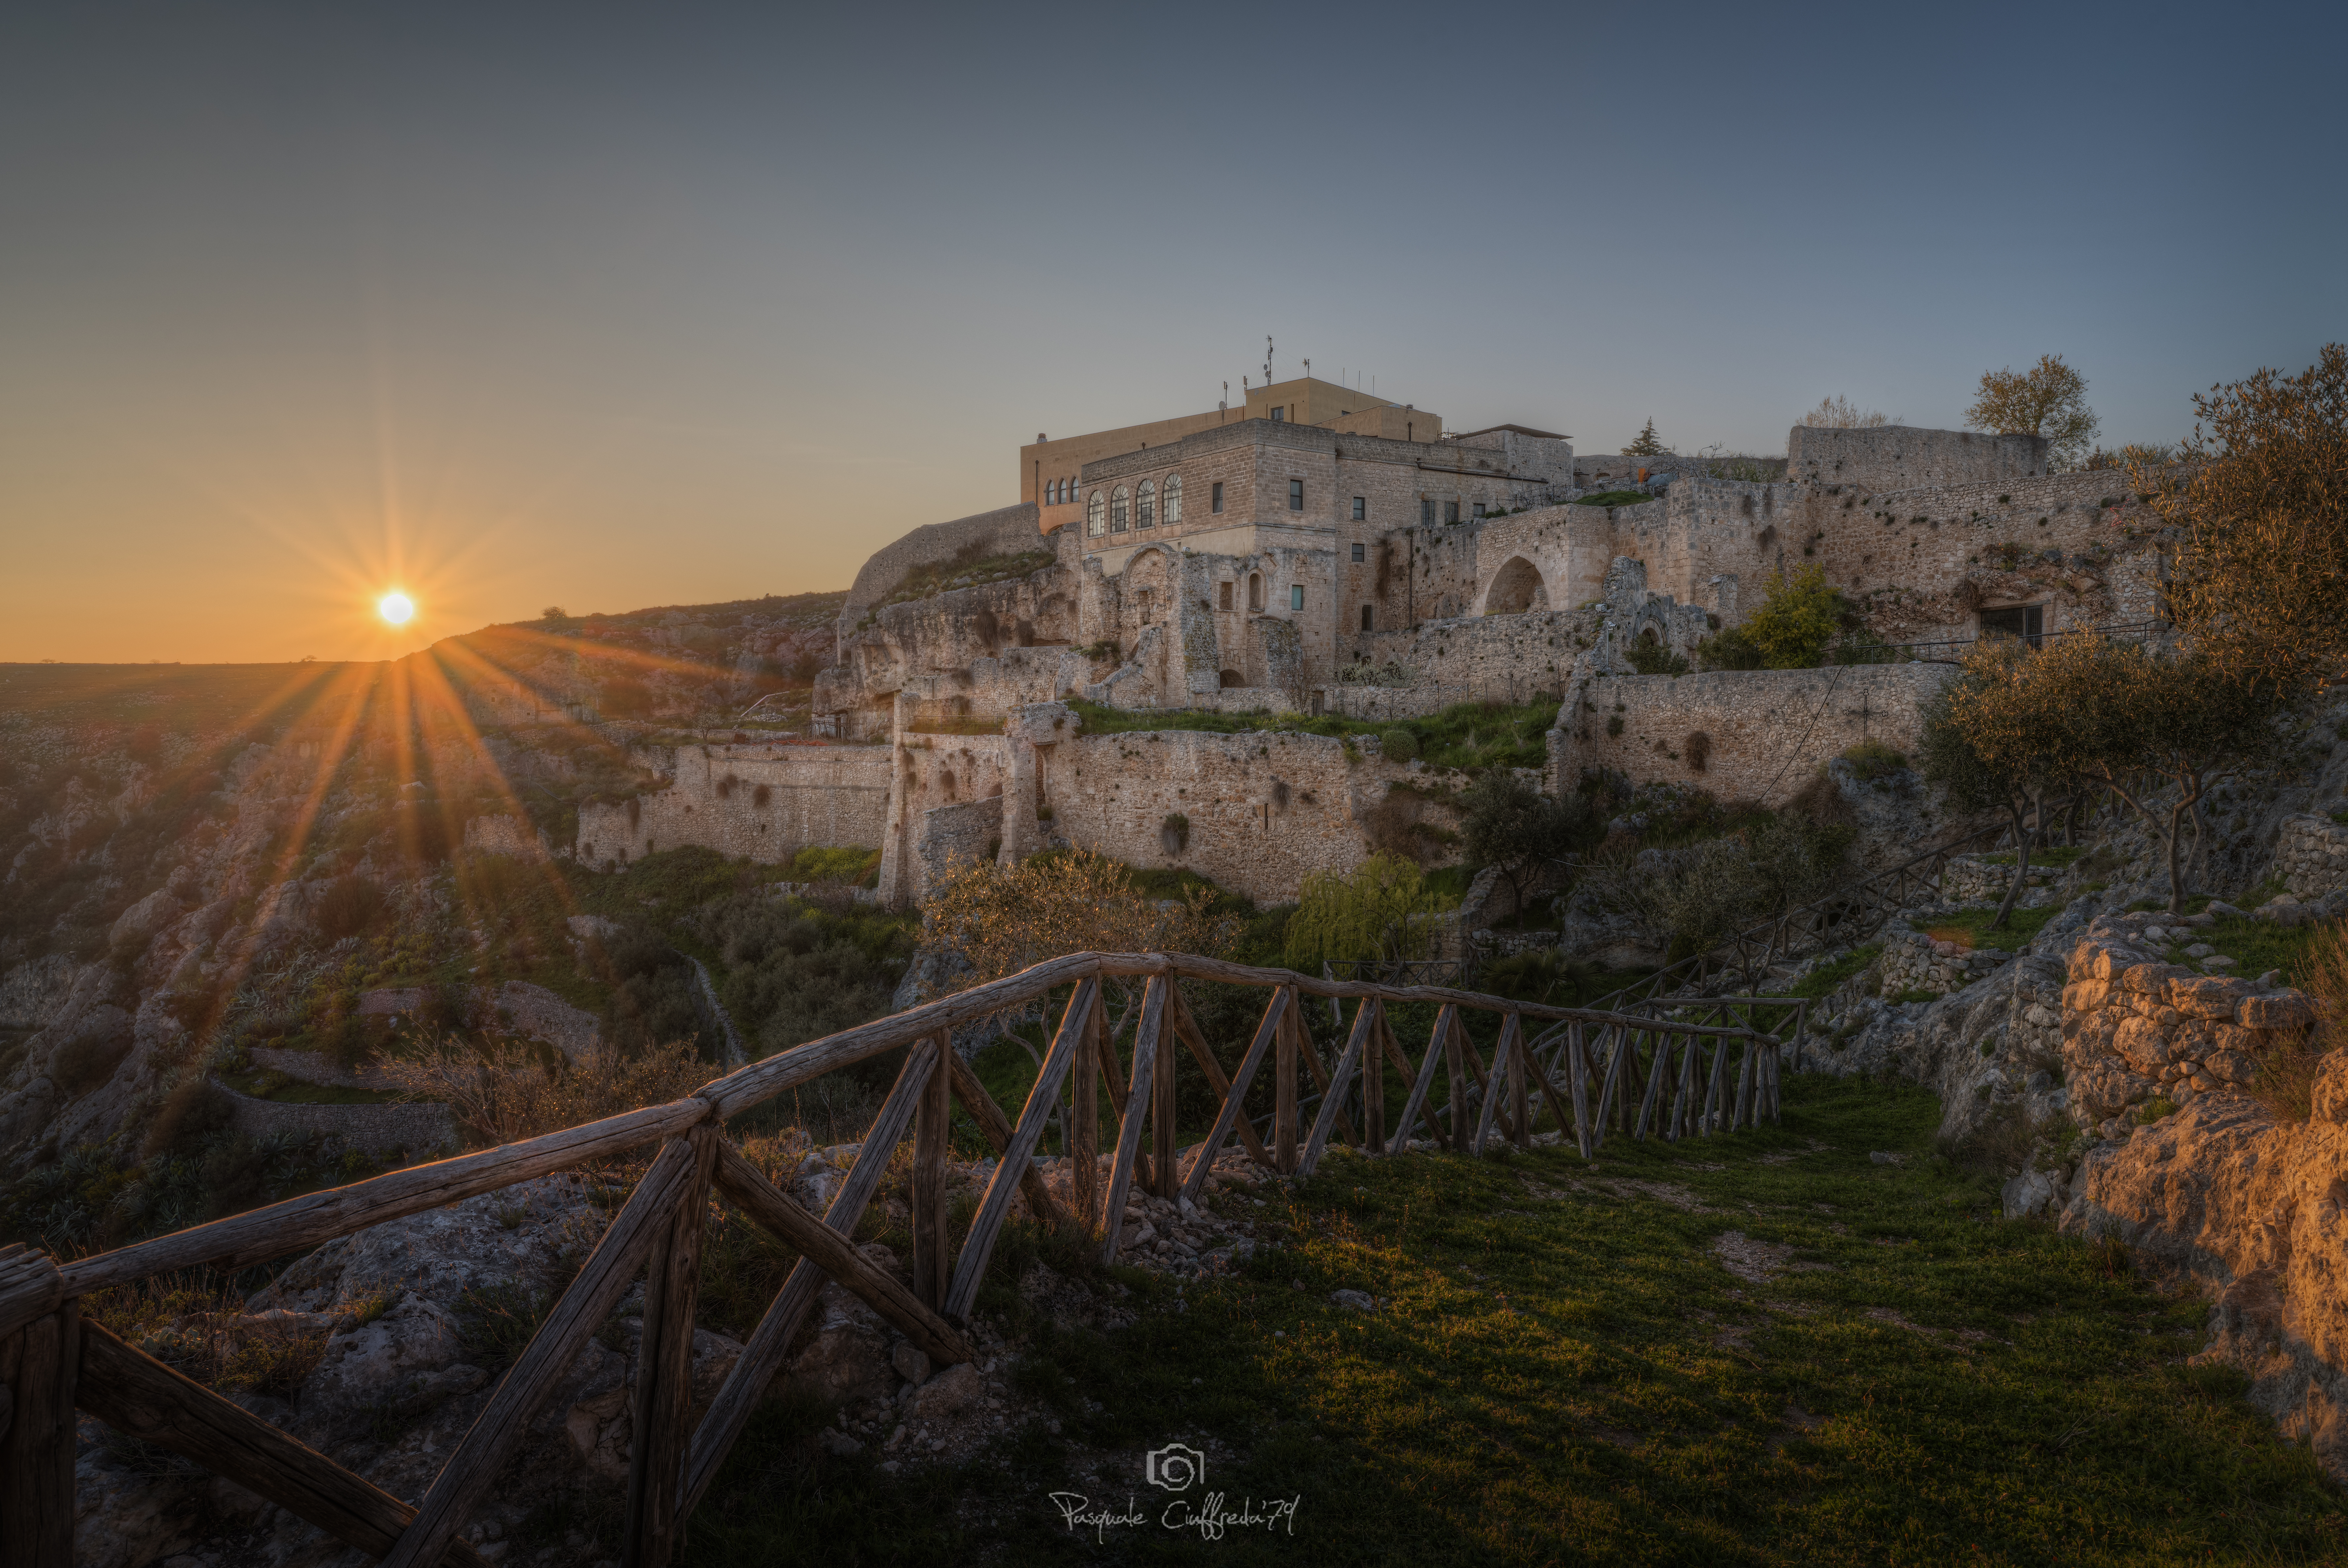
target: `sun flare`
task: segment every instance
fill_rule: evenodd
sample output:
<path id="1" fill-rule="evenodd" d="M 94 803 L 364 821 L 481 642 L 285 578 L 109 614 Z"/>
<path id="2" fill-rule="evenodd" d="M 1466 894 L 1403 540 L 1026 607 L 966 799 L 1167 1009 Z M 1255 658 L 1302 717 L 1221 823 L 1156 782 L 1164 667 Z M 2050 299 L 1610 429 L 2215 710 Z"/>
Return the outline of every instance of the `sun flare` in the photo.
<path id="1" fill-rule="evenodd" d="M 405 593 L 395 592 L 385 595 L 378 601 L 377 611 L 385 621 L 395 626 L 403 624 L 411 619 L 415 612 L 415 606 L 411 599 Z"/>

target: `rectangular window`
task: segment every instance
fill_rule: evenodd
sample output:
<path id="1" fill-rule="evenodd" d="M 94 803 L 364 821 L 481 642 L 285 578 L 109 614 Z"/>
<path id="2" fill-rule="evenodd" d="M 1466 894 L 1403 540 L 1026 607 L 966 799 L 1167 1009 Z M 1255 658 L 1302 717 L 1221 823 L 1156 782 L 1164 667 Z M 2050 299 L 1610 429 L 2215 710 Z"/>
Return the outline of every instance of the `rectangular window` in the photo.
<path id="1" fill-rule="evenodd" d="M 1303 480 L 1292 479 L 1289 482 L 1289 511 L 1301 513 L 1304 509 L 1304 485 Z"/>
<path id="2" fill-rule="evenodd" d="M 1292 611 L 1302 611 L 1304 606 L 1304 586 L 1298 584 L 1291 587 L 1290 606 Z"/>
<path id="3" fill-rule="evenodd" d="M 1459 521 L 1459 503 L 1455 500 L 1445 502 L 1444 521 L 1447 524 L 1457 524 Z"/>
<path id="4" fill-rule="evenodd" d="M 1224 487 L 1222 482 L 1218 481 L 1211 484 L 1210 512 L 1220 513 L 1224 511 Z"/>
<path id="5" fill-rule="evenodd" d="M 1234 588 L 1232 582 L 1225 581 L 1220 583 L 1219 596 L 1220 609 L 1225 613 L 1233 610 Z"/>
<path id="6" fill-rule="evenodd" d="M 1365 633 L 1372 631 L 1373 605 L 1364 604 L 1361 608 L 1361 630 Z"/>
<path id="7" fill-rule="evenodd" d="M 1285 422 L 1285 412 L 1284 407 L 1276 406 L 1271 409 L 1270 418 L 1274 422 Z"/>
<path id="8" fill-rule="evenodd" d="M 1356 521 L 1365 521 L 1366 515 L 1365 497 L 1356 496 L 1352 499 L 1352 520 Z"/>
<path id="9" fill-rule="evenodd" d="M 1149 624 L 1154 623 L 1153 598 L 1152 589 L 1143 588 L 1138 591 L 1138 608 L 1139 619 L 1142 624 Z"/>
<path id="10" fill-rule="evenodd" d="M 1481 519 L 1486 515 L 1486 507 L 1482 501 L 1474 502 L 1472 514 L 1475 518 Z"/>
<path id="11" fill-rule="evenodd" d="M 2036 645 L 2043 634 L 2043 606 L 2032 605 L 1979 612 L 1979 634 L 1984 638 L 2002 636 L 2025 638 Z"/>
<path id="12" fill-rule="evenodd" d="M 1351 547 L 1351 561 L 1355 563 L 1363 563 L 1365 560 L 1365 545 L 1361 542 L 1355 542 Z"/>
<path id="13" fill-rule="evenodd" d="M 1435 502 L 1431 500 L 1423 499 L 1421 502 L 1421 525 L 1432 526 L 1436 521 L 1435 509 Z"/>

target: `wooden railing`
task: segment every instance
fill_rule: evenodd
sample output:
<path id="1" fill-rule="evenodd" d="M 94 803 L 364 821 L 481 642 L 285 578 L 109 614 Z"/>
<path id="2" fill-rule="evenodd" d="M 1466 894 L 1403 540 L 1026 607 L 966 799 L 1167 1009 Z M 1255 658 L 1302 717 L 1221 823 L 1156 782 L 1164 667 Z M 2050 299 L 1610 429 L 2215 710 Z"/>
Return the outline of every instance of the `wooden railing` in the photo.
<path id="1" fill-rule="evenodd" d="M 1106 1258 L 1117 1255 L 1129 1190 L 1195 1201 L 1217 1155 L 1233 1136 L 1275 1172 L 1308 1177 L 1336 1137 L 1375 1157 L 1406 1150 L 1416 1133 L 1467 1154 L 1531 1141 L 1544 1110 L 1586 1157 L 1614 1130 L 1668 1138 L 1732 1130 L 1777 1118 L 1780 1038 L 1748 1023 L 1546 1006 L 1437 986 L 1334 981 L 1184 954 L 1076 954 L 785 1051 L 707 1083 L 686 1099 L 312 1194 L 61 1264 L 20 1246 L 0 1256 L 0 1568 L 66 1568 L 72 1559 L 76 1409 L 229 1478 L 392 1568 L 484 1561 L 460 1536 L 525 1439 L 534 1415 L 641 1273 L 646 1283 L 622 1560 L 632 1566 L 662 1564 L 773 1377 L 827 1280 L 853 1292 L 941 1366 L 971 1359 L 966 1324 L 1015 1191 L 1041 1222 L 1087 1226 Z M 418 1503 L 412 1507 L 79 1315 L 81 1297 L 160 1274 L 267 1264 L 371 1226 L 657 1143 L 658 1154 Z M 905 1061 L 839 1190 L 820 1219 L 772 1183 L 723 1134 L 726 1120 L 833 1069 L 908 1047 Z M 691 1423 L 690 1359 L 704 1222 L 715 1193 L 801 1254 L 697 1425 Z M 954 1027 L 1044 1001 L 1061 985 L 1071 995 L 1014 1123 L 950 1047 Z M 851 1234 L 908 1130 L 913 1141 L 911 1287 L 859 1253 Z M 960 1253 L 949 1256 L 946 1173 L 949 1116 L 958 1101 L 1000 1156 Z M 1181 987 L 1189 980 L 1268 989 L 1262 1019 L 1230 1073 L 1202 1035 Z M 1221 1103 L 1206 1139 L 1178 1149 L 1174 1098 L 1177 1043 L 1190 1052 Z M 1072 1214 L 1051 1194 L 1034 1161 L 1047 1119 L 1066 1097 Z M 1316 1050 L 1302 1013 L 1306 995 L 1356 1003 L 1346 1041 L 1332 1065 Z M 1413 1064 L 1388 1026 L 1389 1004 L 1437 1006 L 1426 1053 Z M 1244 1113 L 1244 1099 L 1269 1061 L 1272 1078 L 1269 1142 Z M 1468 1010 L 1500 1016 L 1488 1069 L 1463 1022 Z M 1114 1026 L 1103 1003 L 1104 985 L 1139 980 L 1142 995 Z M 1097 1145 L 1105 1090 L 1116 1143 L 1104 1184 Z M 1398 1116 L 1386 1113 L 1386 1063 L 1410 1086 Z M 1319 1109 L 1307 1121 L 1299 1069 L 1310 1072 Z"/>

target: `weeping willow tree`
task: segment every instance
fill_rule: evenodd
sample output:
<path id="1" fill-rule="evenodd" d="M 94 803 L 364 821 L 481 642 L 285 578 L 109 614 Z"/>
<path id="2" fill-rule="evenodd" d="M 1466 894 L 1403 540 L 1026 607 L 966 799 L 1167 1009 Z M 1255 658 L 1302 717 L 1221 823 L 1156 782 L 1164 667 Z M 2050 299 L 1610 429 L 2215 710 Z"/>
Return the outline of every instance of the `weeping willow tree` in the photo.
<path id="1" fill-rule="evenodd" d="M 1328 960 L 1392 963 L 1425 956 L 1432 944 L 1439 900 L 1423 886 L 1419 867 L 1406 858 L 1380 852 L 1346 875 L 1316 872 L 1304 880 L 1298 908 L 1284 930 L 1284 957 L 1292 966 Z"/>

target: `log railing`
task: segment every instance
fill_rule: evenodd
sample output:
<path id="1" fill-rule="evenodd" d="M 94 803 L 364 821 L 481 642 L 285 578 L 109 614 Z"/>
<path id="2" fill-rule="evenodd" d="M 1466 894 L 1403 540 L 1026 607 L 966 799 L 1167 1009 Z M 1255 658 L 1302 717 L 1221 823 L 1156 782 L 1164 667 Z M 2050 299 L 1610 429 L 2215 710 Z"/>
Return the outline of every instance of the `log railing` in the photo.
<path id="1" fill-rule="evenodd" d="M 481 1563 L 461 1534 L 522 1445 L 540 1408 L 639 1275 L 646 1282 L 622 1561 L 632 1567 L 664 1563 L 829 1280 L 855 1294 L 941 1366 L 970 1359 L 967 1322 L 1015 1191 L 1043 1222 L 1085 1225 L 1114 1259 L 1131 1189 L 1192 1201 L 1231 1138 L 1280 1174 L 1309 1177 L 1336 1139 L 1374 1158 L 1405 1151 L 1417 1137 L 1468 1154 L 1529 1143 L 1546 1118 L 1587 1157 L 1613 1131 L 1676 1140 L 1776 1119 L 1780 1037 L 1723 1004 L 1694 1018 L 1683 1007 L 1612 1011 L 1548 1006 L 1445 987 L 1334 980 L 1183 954 L 1082 953 L 795 1047 L 716 1078 L 685 1099 L 295 1199 L 62 1264 L 25 1247 L 0 1248 L 0 1568 L 67 1568 L 72 1560 L 76 1410 L 195 1461 L 272 1501 L 352 1549 L 396 1568 Z M 163 1273 L 267 1264 L 379 1223 L 652 1145 L 659 1152 L 431 1485 L 413 1507 L 81 1316 L 80 1297 Z M 820 1217 L 768 1181 L 724 1135 L 724 1121 L 824 1073 L 899 1048 L 907 1055 L 843 1184 Z M 703 1227 L 712 1196 L 730 1203 L 800 1255 L 697 1425 L 691 1411 L 690 1361 Z M 1069 995 L 1035 1084 L 1014 1120 L 950 1048 L 953 1027 L 1041 1003 L 1064 985 Z M 912 1284 L 873 1265 L 850 1239 L 900 1141 L 911 1135 Z M 951 1256 L 945 1183 L 948 1119 L 957 1101 L 1000 1155 L 966 1240 Z M 1260 1021 L 1228 1072 L 1183 995 L 1184 982 L 1255 986 L 1269 993 Z M 1221 1103 L 1203 1140 L 1180 1148 L 1174 1112 L 1178 1051 L 1190 1053 Z M 1045 1187 L 1034 1161 L 1047 1122 L 1065 1103 L 1072 1213 Z M 1304 997 L 1355 1004 L 1343 1047 L 1327 1062 L 1305 1026 Z M 1416 1002 L 1436 1007 L 1432 1035 L 1416 1063 L 1393 1032 L 1389 1007 Z M 1269 1069 L 1270 1139 L 1258 1135 L 1243 1102 Z M 1488 1068 L 1464 1022 L 1469 1012 L 1498 1016 Z M 1140 1000 L 1112 1026 L 1103 990 L 1137 981 Z M 1387 1111 L 1387 1067 L 1410 1086 L 1396 1115 Z M 1105 1183 L 1095 1140 L 1105 1118 L 1115 1135 Z"/>

